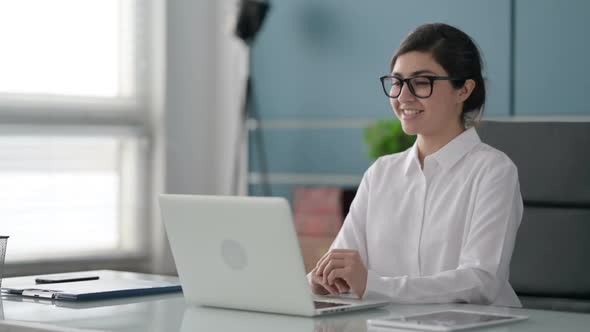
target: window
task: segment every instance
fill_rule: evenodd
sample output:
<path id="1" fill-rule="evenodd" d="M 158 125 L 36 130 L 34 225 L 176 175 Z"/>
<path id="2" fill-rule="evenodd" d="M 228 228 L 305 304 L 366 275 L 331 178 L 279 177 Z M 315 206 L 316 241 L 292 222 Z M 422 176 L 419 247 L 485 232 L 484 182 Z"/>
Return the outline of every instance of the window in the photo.
<path id="1" fill-rule="evenodd" d="M 134 48 L 133 32 L 134 28 L 133 1 L 105 0 L 1 0 L 0 5 L 0 39 L 2 43 L 2 56 L 0 60 L 0 93 L 13 94 L 98 97 L 109 98 L 132 95 Z"/>
<path id="2" fill-rule="evenodd" d="M 146 249 L 141 246 L 147 236 L 146 202 L 149 185 L 149 161 L 152 132 L 148 122 L 151 106 L 146 96 L 150 89 L 148 20 L 149 0 L 0 0 L 0 118 L 0 201 L 0 235 L 10 235 L 6 259 L 8 263 L 81 257 L 141 254 Z"/>

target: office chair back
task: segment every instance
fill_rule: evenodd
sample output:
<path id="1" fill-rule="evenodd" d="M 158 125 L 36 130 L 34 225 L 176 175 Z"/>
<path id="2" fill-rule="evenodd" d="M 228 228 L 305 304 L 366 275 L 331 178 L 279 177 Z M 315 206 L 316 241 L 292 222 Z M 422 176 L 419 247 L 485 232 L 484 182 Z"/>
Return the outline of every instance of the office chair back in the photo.
<path id="1" fill-rule="evenodd" d="M 506 153 L 517 166 L 525 209 L 520 229 L 518 234 L 511 264 L 510 282 L 526 307 L 585 312 L 590 312 L 590 122 L 504 122 L 486 121 L 477 129 L 482 141 Z"/>

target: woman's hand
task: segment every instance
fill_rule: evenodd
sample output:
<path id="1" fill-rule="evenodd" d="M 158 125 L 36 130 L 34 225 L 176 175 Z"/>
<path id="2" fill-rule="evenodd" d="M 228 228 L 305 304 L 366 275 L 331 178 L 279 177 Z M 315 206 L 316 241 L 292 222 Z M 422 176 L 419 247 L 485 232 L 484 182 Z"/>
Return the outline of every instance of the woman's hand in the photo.
<path id="1" fill-rule="evenodd" d="M 312 291 L 314 294 L 323 295 L 331 294 L 332 295 L 338 295 L 342 293 L 346 292 L 351 288 L 341 279 L 336 279 L 333 284 L 334 285 L 329 285 L 325 283 L 323 277 L 317 275 L 317 265 L 311 272 L 311 281 Z"/>
<path id="2" fill-rule="evenodd" d="M 357 250 L 339 249 L 333 249 L 327 253 L 321 258 L 312 272 L 312 284 L 316 280 L 315 282 L 320 285 L 334 295 L 338 290 L 341 294 L 343 283 L 346 289 L 344 291 L 350 290 L 357 295 L 359 299 L 363 297 L 366 290 L 367 278 L 368 272 Z"/>

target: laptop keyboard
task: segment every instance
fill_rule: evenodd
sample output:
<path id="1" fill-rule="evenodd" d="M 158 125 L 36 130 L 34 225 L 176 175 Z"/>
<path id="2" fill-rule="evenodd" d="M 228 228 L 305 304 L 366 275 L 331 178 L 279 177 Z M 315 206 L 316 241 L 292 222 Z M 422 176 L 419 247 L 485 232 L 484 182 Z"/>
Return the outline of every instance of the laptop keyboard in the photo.
<path id="1" fill-rule="evenodd" d="M 336 307 L 344 306 L 348 306 L 350 304 L 340 303 L 328 302 L 318 301 L 314 301 L 314 305 L 316 309 L 320 309 Z"/>

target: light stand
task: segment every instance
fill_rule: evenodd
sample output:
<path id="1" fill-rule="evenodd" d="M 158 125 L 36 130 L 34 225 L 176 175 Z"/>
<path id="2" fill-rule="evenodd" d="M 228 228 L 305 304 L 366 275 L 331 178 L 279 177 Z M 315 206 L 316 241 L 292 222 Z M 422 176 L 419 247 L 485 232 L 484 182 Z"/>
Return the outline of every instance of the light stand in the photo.
<path id="1" fill-rule="evenodd" d="M 242 159 L 242 142 L 246 139 L 248 132 L 247 122 L 250 118 L 256 123 L 253 132 L 260 171 L 260 182 L 264 196 L 268 196 L 272 195 L 268 177 L 267 161 L 264 144 L 264 138 L 260 126 L 259 117 L 254 107 L 251 106 L 253 85 L 251 77 L 252 62 L 251 51 L 251 46 L 254 39 L 262 24 L 270 5 L 265 1 L 241 0 L 235 32 L 238 37 L 243 40 L 247 47 L 248 53 L 248 73 L 245 90 L 242 111 L 240 115 L 240 129 L 236 138 L 233 175 L 232 180 L 232 193 L 237 196 L 239 189 L 240 166 Z"/>

